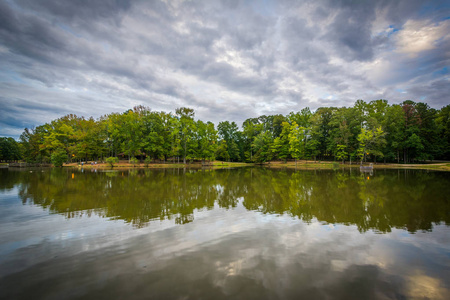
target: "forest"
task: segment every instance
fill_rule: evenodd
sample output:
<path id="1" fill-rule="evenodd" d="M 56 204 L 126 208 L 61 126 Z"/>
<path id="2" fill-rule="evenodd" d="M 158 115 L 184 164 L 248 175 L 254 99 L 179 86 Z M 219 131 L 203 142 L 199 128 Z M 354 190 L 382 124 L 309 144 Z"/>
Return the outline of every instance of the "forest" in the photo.
<path id="1" fill-rule="evenodd" d="M 147 107 L 137 106 L 122 113 L 112 113 L 96 119 L 80 117 L 70 114 L 34 128 L 25 128 L 18 142 L 11 138 L 0 138 L 0 160 L 5 161 L 23 160 L 32 163 L 46 163 L 61 160 L 68 162 L 96 160 L 102 161 L 109 157 L 114 157 L 151 162 L 186 162 L 219 160 L 223 161 L 263 163 L 272 161 L 303 160 L 333 160 L 343 162 L 359 162 L 363 161 L 378 162 L 410 163 L 428 160 L 450 160 L 450 104 L 437 111 L 425 103 L 407 100 L 399 104 L 390 105 L 387 100 L 375 100 L 368 102 L 358 99 L 352 107 L 322 107 L 312 112 L 308 107 L 285 115 L 265 115 L 245 120 L 240 128 L 235 122 L 223 121 L 216 124 L 195 119 L 195 111 L 190 108 L 180 107 L 173 113 L 154 111 Z"/>

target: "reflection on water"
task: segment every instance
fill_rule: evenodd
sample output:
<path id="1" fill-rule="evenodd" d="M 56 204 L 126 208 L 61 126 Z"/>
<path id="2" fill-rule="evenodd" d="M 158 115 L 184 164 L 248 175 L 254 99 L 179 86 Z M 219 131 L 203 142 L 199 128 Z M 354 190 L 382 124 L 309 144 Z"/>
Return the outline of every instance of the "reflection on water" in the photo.
<path id="1" fill-rule="evenodd" d="M 449 173 L 408 170 L 374 170 L 373 174 L 356 171 L 304 171 L 243 168 L 226 170 L 190 170 L 178 169 L 95 172 L 67 169 L 56 169 L 17 171 L 0 170 L 0 298 L 11 299 L 201 299 L 450 299 L 450 230 Z"/>
<path id="2" fill-rule="evenodd" d="M 18 185 L 20 197 L 24 204 L 29 203 L 36 204 L 54 213 L 64 214 L 68 218 L 92 214 L 115 219 L 121 219 L 138 227 L 146 226 L 150 220 L 175 219 L 176 224 L 184 224 L 194 221 L 193 215 L 194 209 L 212 209 L 216 203 L 221 208 L 233 208 L 241 200 L 245 208 L 271 214 L 285 214 L 309 222 L 314 218 L 329 223 L 355 224 L 362 233 L 372 228 L 379 232 L 390 232 L 393 227 L 406 229 L 411 232 L 419 230 L 431 230 L 434 223 L 450 223 L 450 205 L 448 198 L 450 191 L 448 173 L 431 173 L 424 171 L 400 170 L 378 170 L 376 176 L 356 171 L 311 171 L 275 170 L 259 168 L 245 168 L 233 170 L 188 170 L 184 169 L 142 170 L 133 169 L 128 171 L 88 172 L 66 169 L 55 169 L 44 172 L 3 172 L 2 187 Z"/>

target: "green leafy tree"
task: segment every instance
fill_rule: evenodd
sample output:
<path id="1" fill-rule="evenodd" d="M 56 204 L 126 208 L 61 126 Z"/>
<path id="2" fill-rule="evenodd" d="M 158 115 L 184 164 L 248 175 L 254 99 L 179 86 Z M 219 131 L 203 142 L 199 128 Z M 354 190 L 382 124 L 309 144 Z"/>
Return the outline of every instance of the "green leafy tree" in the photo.
<path id="1" fill-rule="evenodd" d="M 411 100 L 405 100 L 401 105 L 404 113 L 405 125 L 403 139 L 404 137 L 403 146 L 404 144 L 403 151 L 403 159 L 406 164 L 410 162 L 415 158 L 411 154 L 415 154 L 415 149 L 410 149 L 410 145 L 413 145 L 413 143 L 408 142 L 409 138 L 414 134 L 418 136 L 420 135 L 420 122 L 421 124 L 420 116 L 416 108 L 416 103 Z"/>
<path id="2" fill-rule="evenodd" d="M 199 148 L 198 153 L 202 159 L 204 164 L 205 159 L 214 160 L 217 144 L 216 145 L 217 139 L 217 132 L 214 127 L 214 124 L 210 122 L 205 123 L 199 120 L 197 121 L 198 139 L 198 144 Z"/>
<path id="3" fill-rule="evenodd" d="M 289 151 L 291 155 L 295 160 L 296 166 L 297 164 L 297 160 L 303 158 L 305 155 L 306 146 L 305 139 L 306 138 L 305 133 L 305 128 L 300 126 L 295 122 L 292 123 L 289 135 Z"/>
<path id="4" fill-rule="evenodd" d="M 176 114 L 179 118 L 179 134 L 181 146 L 183 161 L 184 165 L 186 163 L 186 159 L 190 152 L 192 152 L 188 150 L 194 150 L 193 147 L 187 147 L 192 145 L 189 143 L 193 140 L 195 129 L 194 114 L 195 116 L 194 110 L 190 108 L 181 107 L 181 108 L 176 109 Z"/>
<path id="5" fill-rule="evenodd" d="M 407 139 L 406 144 L 406 146 L 409 150 L 409 156 L 412 162 L 416 159 L 423 159 L 423 153 L 424 147 L 422 141 L 420 137 L 414 133 Z"/>
<path id="6" fill-rule="evenodd" d="M 330 148 L 330 144 L 332 140 L 332 131 L 333 127 L 330 123 L 335 112 L 336 108 L 332 107 L 330 108 L 326 107 L 322 107 L 317 110 L 311 118 L 311 127 L 309 135 L 312 139 L 316 140 L 316 148 L 319 152 L 322 158 L 328 158 L 331 154 L 333 148 Z"/>
<path id="7" fill-rule="evenodd" d="M 0 140 L 0 161 L 16 161 L 22 158 L 20 146 L 13 138 L 9 137 L 1 137 Z"/>
<path id="8" fill-rule="evenodd" d="M 361 165 L 363 161 L 366 161 L 366 155 L 369 155 L 368 150 L 370 143 L 370 142 L 373 138 L 373 132 L 362 127 L 361 132 L 358 136 L 359 146 L 357 153 L 357 154 L 360 159 L 360 161 Z"/>
<path id="9" fill-rule="evenodd" d="M 342 160 L 342 163 L 344 163 L 346 158 L 348 157 L 348 152 L 346 152 L 346 149 L 347 147 L 348 146 L 339 144 L 340 145 L 337 145 L 336 157 L 338 160 Z"/>
<path id="10" fill-rule="evenodd" d="M 119 159 L 116 157 L 109 157 L 105 159 L 107 160 L 106 161 L 110 166 L 112 168 L 115 166 L 113 165 L 119 162 Z"/>
<path id="11" fill-rule="evenodd" d="M 239 161 L 241 157 L 240 158 L 239 139 L 238 128 L 235 122 L 224 121 L 219 123 L 218 127 L 218 131 L 219 137 L 227 142 L 227 147 L 228 155 L 231 161 Z"/>
<path id="12" fill-rule="evenodd" d="M 52 164 L 56 167 L 62 167 L 62 166 L 67 160 L 67 154 L 66 150 L 62 149 L 63 148 L 58 148 L 53 152 L 51 156 L 51 160 Z"/>
<path id="13" fill-rule="evenodd" d="M 220 141 L 216 151 L 215 155 L 218 160 L 225 161 L 229 161 L 230 159 L 229 155 L 228 150 L 227 144 L 225 140 L 221 140 L 223 141 Z"/>
<path id="14" fill-rule="evenodd" d="M 418 136 L 420 137 L 421 142 L 423 146 L 420 157 L 422 159 L 434 159 L 434 158 L 442 155 L 442 150 L 441 146 L 443 142 L 440 138 L 439 133 L 439 129 L 436 121 L 438 112 L 435 108 L 430 108 L 428 104 L 420 102 L 415 104 L 415 108 L 420 119 Z"/>
<path id="15" fill-rule="evenodd" d="M 164 126 L 162 117 L 162 113 L 146 111 L 143 117 L 143 136 L 140 142 L 141 146 L 140 147 L 145 154 L 155 159 L 165 159 L 165 140 L 167 137 L 164 133 Z"/>
<path id="16" fill-rule="evenodd" d="M 35 163 L 50 162 L 50 155 L 48 150 L 44 147 L 45 138 L 48 133 L 48 123 L 31 129 L 26 128 L 20 137 L 20 139 L 24 155 L 25 160 L 30 163 Z"/>
<path id="17" fill-rule="evenodd" d="M 318 140 L 319 139 L 311 138 L 306 141 L 306 145 L 305 149 L 309 156 L 314 159 L 315 163 L 317 157 L 320 153 L 320 152 L 319 148 L 320 144 Z"/>
<path id="18" fill-rule="evenodd" d="M 272 153 L 271 148 L 273 141 L 271 133 L 268 131 L 264 131 L 259 134 L 255 139 L 253 143 L 253 148 L 255 152 L 254 158 L 256 162 L 261 163 L 267 162 L 271 160 L 272 158 Z"/>
<path id="19" fill-rule="evenodd" d="M 311 127 L 311 119 L 313 115 L 311 111 L 308 107 L 304 108 L 299 112 L 290 112 L 287 117 L 288 123 L 293 124 L 294 122 L 300 126 L 307 128 Z"/>
<path id="20" fill-rule="evenodd" d="M 405 125 L 405 120 L 403 110 L 400 105 L 392 105 L 387 108 L 386 113 L 385 122 L 383 125 L 386 131 L 386 142 L 385 157 L 390 160 L 400 162 L 405 144 L 404 145 Z"/>
<path id="21" fill-rule="evenodd" d="M 246 120 L 245 120 L 243 124 L 243 129 L 242 136 L 244 152 L 244 159 L 248 162 L 254 162 L 253 155 L 254 154 L 253 143 L 256 136 L 263 131 L 263 124 L 261 124 L 258 118 L 251 118 Z"/>
<path id="22" fill-rule="evenodd" d="M 339 147 L 339 145 L 343 146 L 346 150 L 343 152 L 348 152 L 347 149 L 355 149 L 355 143 L 352 138 L 352 127 L 355 126 L 359 129 L 359 125 L 351 121 L 354 116 L 355 109 L 343 108 L 336 109 L 336 111 L 333 115 L 330 121 L 331 133 L 330 137 L 328 140 L 328 147 L 332 152 L 338 160 L 342 160 L 343 151 L 343 147 Z M 339 154 L 339 158 L 337 157 Z M 343 159 L 347 158 L 347 156 Z"/>
<path id="23" fill-rule="evenodd" d="M 134 157 L 140 153 L 141 147 L 141 143 L 143 136 L 143 125 L 142 118 L 144 111 L 141 107 L 135 107 L 134 110 L 130 110 L 124 114 L 124 122 L 125 130 L 123 130 L 124 138 L 122 145 L 122 149 L 130 158 Z"/>
<path id="24" fill-rule="evenodd" d="M 272 118 L 272 134 L 274 138 L 276 138 L 280 136 L 282 132 L 283 128 L 283 123 L 287 122 L 287 118 L 285 116 L 278 114 L 279 115 L 274 115 Z"/>
<path id="25" fill-rule="evenodd" d="M 144 166 L 147 168 L 152 161 L 151 157 L 147 156 L 144 161 Z"/>
<path id="26" fill-rule="evenodd" d="M 380 149 L 382 149 L 386 143 L 384 137 L 385 135 L 383 131 L 380 126 L 374 130 L 367 130 L 364 128 L 361 129 L 361 133 L 358 135 L 359 147 L 357 151 L 357 154 L 360 159 L 361 165 L 363 160 L 366 161 L 367 155 L 372 154 L 376 157 L 377 156 L 384 156 Z"/>
<path id="27" fill-rule="evenodd" d="M 282 130 L 279 136 L 274 139 L 271 150 L 272 152 L 273 157 L 276 157 L 283 160 L 285 163 L 290 154 L 289 149 L 289 135 L 291 127 L 289 123 L 287 122 L 283 122 L 282 125 Z"/>
<path id="28" fill-rule="evenodd" d="M 439 133 L 439 137 L 441 148 L 441 157 L 445 159 L 450 159 L 450 104 L 441 109 L 437 114 L 436 119 L 436 124 L 438 128 Z"/>
<path id="29" fill-rule="evenodd" d="M 137 158 L 133 157 L 131 158 L 130 158 L 129 162 L 134 166 L 132 167 L 136 167 L 136 166 L 139 162 Z"/>

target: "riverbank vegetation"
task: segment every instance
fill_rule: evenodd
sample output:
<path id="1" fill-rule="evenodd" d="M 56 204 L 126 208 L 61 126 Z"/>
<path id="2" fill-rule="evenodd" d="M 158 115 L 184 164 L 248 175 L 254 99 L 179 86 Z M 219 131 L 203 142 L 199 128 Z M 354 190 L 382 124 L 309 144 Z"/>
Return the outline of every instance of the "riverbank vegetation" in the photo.
<path id="1" fill-rule="evenodd" d="M 18 142 L 10 138 L 1 138 L 1 160 L 23 160 L 37 163 L 48 162 L 66 156 L 66 162 L 95 161 L 105 161 L 109 156 L 132 162 L 153 163 L 182 163 L 198 161 L 205 163 L 216 160 L 228 162 L 266 163 L 272 161 L 286 162 L 303 160 L 353 162 L 359 161 L 409 163 L 435 159 L 450 160 L 450 104 L 437 111 L 424 103 L 407 100 L 400 104 L 390 105 L 385 99 L 368 102 L 357 100 L 353 107 L 322 107 L 313 112 L 308 108 L 285 115 L 265 115 L 245 120 L 240 129 L 235 122 L 223 121 L 215 125 L 211 122 L 195 120 L 195 110 L 188 108 L 179 108 L 173 113 L 153 111 L 148 107 L 139 106 L 122 113 L 112 113 L 97 119 L 67 115 L 40 126 L 25 129 Z"/>

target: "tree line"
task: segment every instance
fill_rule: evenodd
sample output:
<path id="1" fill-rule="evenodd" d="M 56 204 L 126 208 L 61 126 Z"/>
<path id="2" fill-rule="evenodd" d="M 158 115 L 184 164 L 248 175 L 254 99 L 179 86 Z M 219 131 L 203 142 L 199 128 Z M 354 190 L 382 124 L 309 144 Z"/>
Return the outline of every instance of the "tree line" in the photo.
<path id="1" fill-rule="evenodd" d="M 223 121 L 216 126 L 212 123 L 194 119 L 195 113 L 193 109 L 184 107 L 176 109 L 175 113 L 152 111 L 149 107 L 138 106 L 122 113 L 112 113 L 96 119 L 80 117 L 70 114 L 34 128 L 25 128 L 18 142 L 11 138 L 0 138 L 0 160 L 23 160 L 34 163 L 44 163 L 59 159 L 71 161 L 103 160 L 107 157 L 178 162 L 214 160 L 263 163 L 275 160 L 335 160 L 345 162 L 364 161 L 408 163 L 433 159 L 450 159 L 450 104 L 437 111 L 425 103 L 407 100 L 400 104 L 390 105 L 385 99 L 366 102 L 358 99 L 352 107 L 322 107 L 313 112 L 308 108 L 285 115 L 265 115 L 245 120 L 240 129 L 235 122 Z"/>

